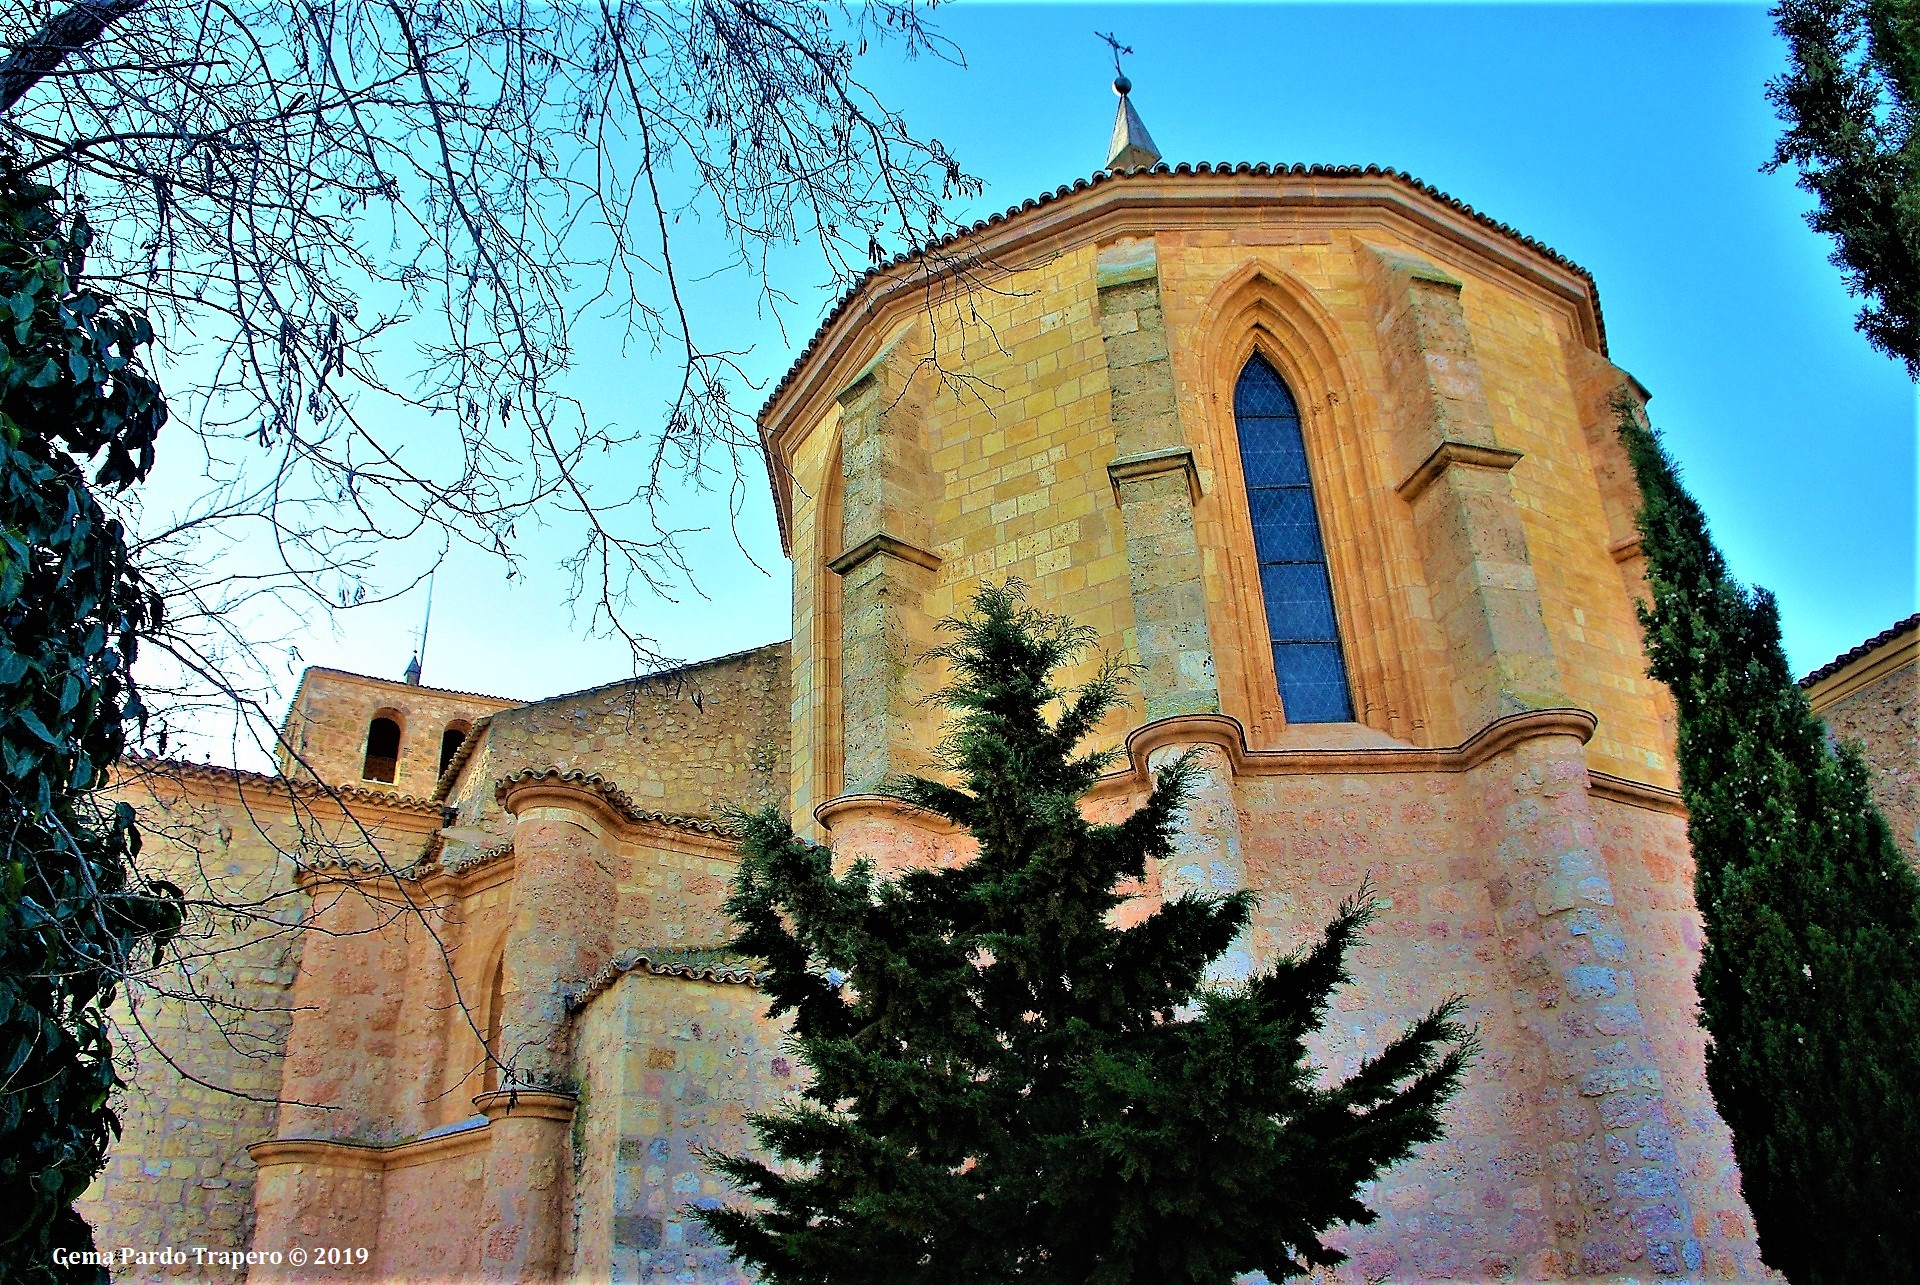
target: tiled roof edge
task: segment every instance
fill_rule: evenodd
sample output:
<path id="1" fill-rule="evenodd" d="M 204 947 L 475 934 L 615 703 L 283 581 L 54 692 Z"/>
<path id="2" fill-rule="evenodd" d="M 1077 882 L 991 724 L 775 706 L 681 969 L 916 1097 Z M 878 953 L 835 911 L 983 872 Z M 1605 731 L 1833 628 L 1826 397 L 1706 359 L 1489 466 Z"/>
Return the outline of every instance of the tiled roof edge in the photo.
<path id="1" fill-rule="evenodd" d="M 476 719 L 436 782 L 431 798 L 435 803 L 444 803 L 451 791 L 452 785 L 476 751 L 476 747 L 482 735 L 490 725 L 493 715 L 489 714 Z"/>
<path id="2" fill-rule="evenodd" d="M 442 695 L 449 695 L 498 702 L 507 707 L 514 707 L 528 703 L 523 699 L 458 689 L 445 689 L 426 684 L 409 684 L 404 681 L 366 674 L 331 666 L 311 665 L 304 670 L 294 698 L 297 702 L 300 688 L 305 686 L 307 675 L 315 673 L 325 673 L 360 679 L 389 686 Z"/>
<path id="3" fill-rule="evenodd" d="M 740 833 L 739 827 L 730 822 L 704 817 L 639 808 L 625 791 L 600 774 L 573 769 L 564 771 L 556 766 L 524 768 L 498 779 L 495 784 L 496 798 L 502 797 L 512 785 L 547 780 L 586 788 L 597 793 L 622 817 L 630 822 L 656 824 L 722 838 L 736 838 Z"/>
<path id="4" fill-rule="evenodd" d="M 610 691 L 627 686 L 643 686 L 648 683 L 670 679 L 704 668 L 744 659 L 779 648 L 791 648 L 791 639 L 782 639 L 714 657 L 672 665 L 649 673 L 635 675 L 579 690 L 557 694 L 525 702 L 515 709 L 529 709 Z"/>
<path id="5" fill-rule="evenodd" d="M 1802 689 L 1810 687 L 1903 635 L 1920 630 L 1920 612 L 1898 622 L 1830 661 L 1797 681 Z"/>
<path id="6" fill-rule="evenodd" d="M 578 1012 L 625 975 L 642 969 L 654 976 L 669 976 L 734 985 L 761 986 L 763 974 L 749 966 L 749 961 L 739 960 L 721 951 L 688 950 L 683 948 L 631 949 L 621 953 L 582 984 L 568 993 L 566 1000 L 569 1012 Z"/>
<path id="7" fill-rule="evenodd" d="M 1163 162 L 1146 169 L 1119 173 L 1103 170 L 1029 199 L 897 255 L 863 273 L 840 297 L 795 360 L 764 400 L 758 419 L 777 401 L 812 357 L 829 330 L 872 280 L 902 265 L 946 249 L 973 235 L 1076 193 L 1107 182 L 1124 181 L 1133 175 L 1166 176 L 1242 174 L 1323 177 L 1382 177 L 1394 180 L 1463 214 L 1479 224 L 1578 274 L 1590 286 L 1596 327 L 1603 352 L 1606 346 L 1605 329 L 1596 283 L 1588 270 L 1546 244 L 1484 213 L 1416 177 L 1390 167 L 1261 162 L 1179 163 L 1171 166 Z"/>
<path id="8" fill-rule="evenodd" d="M 293 793 L 305 797 L 335 797 L 348 803 L 371 803 L 398 810 L 438 815 L 441 806 L 435 801 L 401 793 L 350 785 L 331 786 L 225 766 L 140 754 L 128 754 L 121 759 L 120 766 L 144 773 L 166 774 L 184 780 L 217 780 Z"/>

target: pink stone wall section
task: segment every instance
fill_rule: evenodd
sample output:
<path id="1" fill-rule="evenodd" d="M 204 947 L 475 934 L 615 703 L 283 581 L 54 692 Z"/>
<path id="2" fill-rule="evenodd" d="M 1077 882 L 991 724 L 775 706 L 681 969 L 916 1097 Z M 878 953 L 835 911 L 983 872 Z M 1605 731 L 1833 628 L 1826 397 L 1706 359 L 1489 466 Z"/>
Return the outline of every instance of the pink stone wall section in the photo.
<path id="1" fill-rule="evenodd" d="M 1448 1134 L 1375 1183 L 1366 1195 L 1381 1222 L 1337 1235 L 1355 1259 L 1341 1279 L 1547 1279 L 1604 1276 L 1763 1279 L 1726 1129 L 1705 1088 L 1692 982 L 1700 945 L 1682 820 L 1670 812 L 1615 803 L 1592 796 L 1577 741 L 1562 735 L 1525 741 L 1470 770 L 1242 776 L 1236 783 L 1248 884 L 1263 896 L 1253 930 L 1259 960 L 1314 941 L 1341 900 L 1371 878 L 1381 914 L 1350 962 L 1357 980 L 1339 998 L 1316 1052 L 1331 1073 L 1347 1074 L 1419 1014 L 1451 995 L 1465 995 L 1484 1049 L 1449 1112 Z"/>
<path id="2" fill-rule="evenodd" d="M 743 1285 L 752 1279 L 687 1215 L 687 1207 L 737 1198 L 694 1152 L 701 1146 L 736 1153 L 750 1148 L 746 1117 L 769 1108 L 796 1086 L 796 1067 L 781 1046 L 782 1031 L 765 1020 L 765 999 L 756 988 L 632 972 L 601 992 L 576 1021 L 583 1093 L 578 1125 L 575 1278 L 584 1281 L 694 1281 L 704 1285 Z"/>
<path id="3" fill-rule="evenodd" d="M 1683 816 L 1603 799 L 1594 804 L 1601 828 L 1601 850 L 1614 887 L 1618 916 L 1627 927 L 1628 960 L 1636 976 L 1646 1032 L 1666 1090 L 1667 1113 L 1680 1170 L 1691 1194 L 1694 1233 L 1705 1249 L 1707 1275 L 1722 1279 L 1779 1279 L 1756 1258 L 1753 1221 L 1742 1196 L 1728 1128 L 1715 1107 L 1704 1078 L 1705 1031 L 1697 1021 L 1697 994 L 1693 986 L 1702 944 L 1701 919 L 1692 894 L 1694 868 Z"/>
<path id="4" fill-rule="evenodd" d="M 383 1177 L 382 1228 L 393 1229 L 381 1239 L 378 1278 L 387 1280 L 421 1282 L 473 1279 L 478 1269 L 487 1159 L 486 1148 L 450 1155 L 436 1155 L 419 1162 L 390 1164 Z"/>

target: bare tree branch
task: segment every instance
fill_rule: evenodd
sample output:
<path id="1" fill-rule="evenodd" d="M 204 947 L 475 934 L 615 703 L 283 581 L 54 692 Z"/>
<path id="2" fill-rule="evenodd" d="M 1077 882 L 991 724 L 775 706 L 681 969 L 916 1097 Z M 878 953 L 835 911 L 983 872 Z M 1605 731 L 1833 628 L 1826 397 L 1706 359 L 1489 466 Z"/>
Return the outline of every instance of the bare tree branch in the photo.
<path id="1" fill-rule="evenodd" d="M 71 52 L 95 44 L 113 24 L 141 7 L 147 0 L 81 0 L 56 15 L 29 39 L 11 46 L 11 52 L 0 64 L 0 113 L 12 108 L 27 92 L 56 69 Z"/>

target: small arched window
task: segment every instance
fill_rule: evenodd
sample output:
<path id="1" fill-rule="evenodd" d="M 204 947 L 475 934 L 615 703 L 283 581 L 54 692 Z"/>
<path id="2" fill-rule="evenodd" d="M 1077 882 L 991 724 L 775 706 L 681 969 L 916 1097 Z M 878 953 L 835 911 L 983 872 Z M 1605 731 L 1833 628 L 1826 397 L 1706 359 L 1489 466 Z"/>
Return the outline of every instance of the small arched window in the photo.
<path id="1" fill-rule="evenodd" d="M 1285 717 L 1289 723 L 1352 721 L 1352 704 L 1339 638 L 1327 566 L 1297 405 L 1282 379 L 1262 355 L 1255 354 L 1244 368 L 1235 389 L 1234 410 L 1275 670 Z"/>
<path id="2" fill-rule="evenodd" d="M 489 986 L 485 1041 L 485 1057 L 482 1085 L 483 1091 L 490 1092 L 498 1090 L 501 1059 L 501 1034 L 503 1022 L 504 951 L 495 963 Z"/>
<path id="3" fill-rule="evenodd" d="M 395 780 L 401 740 L 401 729 L 399 723 L 391 717 L 381 715 L 373 718 L 369 724 L 363 775 L 364 779 L 392 784 Z"/>
<path id="4" fill-rule="evenodd" d="M 470 730 L 470 725 L 462 720 L 448 725 L 442 734 L 437 776 L 444 775 Z"/>

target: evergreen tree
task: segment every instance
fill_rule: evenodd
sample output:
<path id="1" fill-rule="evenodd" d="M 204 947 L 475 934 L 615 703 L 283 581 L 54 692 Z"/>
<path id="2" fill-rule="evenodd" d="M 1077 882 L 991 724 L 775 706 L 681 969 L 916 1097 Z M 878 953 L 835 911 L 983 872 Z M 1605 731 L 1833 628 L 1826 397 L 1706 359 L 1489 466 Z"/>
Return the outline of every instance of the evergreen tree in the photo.
<path id="1" fill-rule="evenodd" d="M 1730 1128 L 1764 1261 L 1796 1282 L 1920 1280 L 1920 884 L 1869 797 L 1867 771 L 1853 747 L 1832 748 L 1788 670 L 1772 595 L 1736 584 L 1709 537 L 1706 522 L 1651 430 L 1623 403 L 1620 430 L 1639 479 L 1651 604 L 1641 610 L 1653 675 L 1672 689 L 1678 713 L 1680 770 L 1706 938 L 1698 979 L 1701 1021 L 1711 1036 L 1705 1070 L 1716 1102 Z"/>
<path id="2" fill-rule="evenodd" d="M 157 610 L 131 566 L 125 531 L 103 508 L 92 486 L 123 488 L 147 474 L 165 409 L 157 387 L 135 364 L 151 328 L 79 283 L 90 235 L 83 220 L 64 230 L 52 211 L 52 190 L 18 180 L 0 171 L 0 1099 L 0 1281 L 107 1281 L 104 1267 L 56 1263 L 54 1252 L 92 1249 L 92 1233 L 71 1206 L 100 1170 L 117 1122 L 108 1097 L 117 1086 L 105 1010 L 139 950 L 155 949 L 182 921 L 178 888 L 140 884 L 128 867 L 139 846 L 132 811 L 124 802 L 104 810 L 94 797 L 142 716 L 128 673 L 138 634 Z M 91 485 L 82 464 L 100 460 Z"/>
<path id="3" fill-rule="evenodd" d="M 1079 802 L 1114 755 L 1074 750 L 1121 700 L 1130 672 L 1110 659 L 1084 688 L 1061 692 L 1051 675 L 1091 646 L 1092 632 L 1025 606 L 1013 584 L 982 589 L 942 650 L 957 677 L 940 697 L 956 715 L 942 757 L 964 790 L 914 778 L 894 783 L 898 796 L 967 828 L 979 853 L 964 864 L 882 878 L 864 861 L 835 876 L 829 850 L 797 838 L 774 812 L 749 817 L 740 870 L 727 907 L 739 926 L 732 948 L 765 961 L 773 1014 L 793 1014 L 792 1041 L 812 1073 L 803 1098 L 752 1122 L 783 1168 L 744 1156 L 710 1159 L 757 1203 L 698 1213 L 719 1239 L 774 1283 L 1220 1282 L 1258 1268 L 1276 1281 L 1342 1258 L 1318 1238 L 1332 1224 L 1372 1222 L 1355 1188 L 1441 1132 L 1440 1109 L 1457 1087 L 1473 1043 L 1450 1000 L 1420 1020 L 1346 1081 L 1320 1088 L 1304 1047 L 1348 973 L 1343 962 L 1372 910 L 1366 891 L 1344 905 L 1319 942 L 1238 986 L 1209 985 L 1204 973 L 1249 925 L 1253 895 L 1175 898 L 1127 930 L 1113 926 L 1121 886 L 1167 855 L 1192 769 L 1183 761 L 1160 771 L 1146 804 L 1118 825 L 1089 824 Z"/>
<path id="4" fill-rule="evenodd" d="M 1874 346 L 1904 362 L 1910 376 L 1920 380 L 1920 5 L 1913 0 L 1781 0 L 1772 12 L 1789 53 L 1789 71 L 1768 85 L 1768 95 L 1788 127 L 1768 168 L 1799 167 L 1799 185 L 1820 202 L 1807 216 L 1811 227 L 1834 238 L 1833 262 L 1842 269 L 1851 292 L 1868 298 L 1856 324 Z"/>

